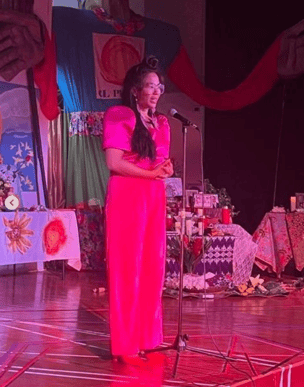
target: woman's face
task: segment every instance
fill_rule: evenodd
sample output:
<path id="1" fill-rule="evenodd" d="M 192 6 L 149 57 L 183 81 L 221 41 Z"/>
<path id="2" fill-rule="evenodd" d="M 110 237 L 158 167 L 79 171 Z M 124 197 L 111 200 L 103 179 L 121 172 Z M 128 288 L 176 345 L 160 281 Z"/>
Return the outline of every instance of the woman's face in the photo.
<path id="1" fill-rule="evenodd" d="M 150 109 L 155 110 L 160 96 L 164 91 L 164 85 L 161 84 L 159 78 L 157 74 L 153 72 L 151 72 L 144 77 L 142 87 L 141 89 L 135 89 L 134 94 L 137 99 L 137 103 L 140 109 Z"/>

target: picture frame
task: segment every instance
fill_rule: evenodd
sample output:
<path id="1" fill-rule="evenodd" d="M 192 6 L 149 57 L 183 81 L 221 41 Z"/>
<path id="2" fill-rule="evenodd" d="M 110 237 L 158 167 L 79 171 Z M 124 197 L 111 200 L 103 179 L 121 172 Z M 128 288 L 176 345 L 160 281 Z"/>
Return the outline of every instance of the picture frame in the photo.
<path id="1" fill-rule="evenodd" d="M 304 212 L 304 193 L 298 193 L 294 194 L 296 195 L 296 210 L 303 210 Z"/>
<path id="2" fill-rule="evenodd" d="M 192 190 L 188 189 L 190 190 L 186 190 L 186 207 L 190 207 L 191 205 L 191 199 L 189 199 L 193 197 L 193 200 L 195 200 L 195 195 L 196 195 L 200 192 L 197 190 Z M 194 205 L 194 202 L 193 203 Z"/>
<path id="3" fill-rule="evenodd" d="M 195 202 L 194 207 L 197 208 L 203 208 L 201 207 L 208 208 L 217 208 L 217 204 L 219 203 L 218 194 L 207 194 L 199 193 L 195 195 Z"/>

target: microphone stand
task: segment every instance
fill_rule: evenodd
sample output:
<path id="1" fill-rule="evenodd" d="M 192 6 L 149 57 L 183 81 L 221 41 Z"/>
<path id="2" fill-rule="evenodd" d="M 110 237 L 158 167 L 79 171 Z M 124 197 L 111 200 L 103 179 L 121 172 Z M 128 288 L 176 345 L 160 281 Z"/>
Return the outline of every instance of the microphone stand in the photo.
<path id="1" fill-rule="evenodd" d="M 176 376 L 178 364 L 181 352 L 186 350 L 188 351 L 206 355 L 227 360 L 235 361 L 235 359 L 223 355 L 217 352 L 198 348 L 186 345 L 189 340 L 189 335 L 183 333 L 182 325 L 183 319 L 182 320 L 183 308 L 182 302 L 183 300 L 183 276 L 184 272 L 183 268 L 184 260 L 184 241 L 186 217 L 186 157 L 187 135 L 187 126 L 183 124 L 182 128 L 183 134 L 183 163 L 182 186 L 182 202 L 181 221 L 180 244 L 180 279 L 179 283 L 178 306 L 178 319 L 177 334 L 173 344 L 159 347 L 152 349 L 141 351 L 140 355 L 143 355 L 154 352 L 161 352 L 169 350 L 174 350 L 177 352 L 172 375 L 174 379 Z M 204 258 L 204 243 L 202 243 L 202 255 Z"/>

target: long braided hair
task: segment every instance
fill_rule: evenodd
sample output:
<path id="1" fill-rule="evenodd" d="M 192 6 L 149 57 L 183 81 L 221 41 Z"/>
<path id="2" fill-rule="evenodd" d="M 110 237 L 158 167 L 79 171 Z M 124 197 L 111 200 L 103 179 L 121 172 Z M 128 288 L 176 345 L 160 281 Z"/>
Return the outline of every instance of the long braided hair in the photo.
<path id="1" fill-rule="evenodd" d="M 129 107 L 134 111 L 136 118 L 136 123 L 131 142 L 131 147 L 132 151 L 138 154 L 140 158 L 149 158 L 154 162 L 156 155 L 156 151 L 155 144 L 149 131 L 142 122 L 137 106 L 136 99 L 131 90 L 135 88 L 140 90 L 143 86 L 143 79 L 150 73 L 156 73 L 162 83 L 163 77 L 159 72 L 157 67 L 158 65 L 158 60 L 152 56 L 146 59 L 145 59 L 139 64 L 134 66 L 128 71 L 124 80 L 122 95 L 122 104 Z"/>

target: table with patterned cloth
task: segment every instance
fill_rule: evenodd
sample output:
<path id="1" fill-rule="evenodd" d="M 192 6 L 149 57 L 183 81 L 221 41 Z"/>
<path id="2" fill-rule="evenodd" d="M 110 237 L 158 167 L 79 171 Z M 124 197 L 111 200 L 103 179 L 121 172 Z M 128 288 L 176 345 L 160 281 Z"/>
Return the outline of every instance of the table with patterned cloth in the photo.
<path id="1" fill-rule="evenodd" d="M 286 220 L 288 229 L 288 233 L 290 238 L 291 247 L 295 264 L 297 270 L 301 271 L 304 267 L 304 213 L 299 212 L 290 213 L 286 214 Z"/>
<path id="2" fill-rule="evenodd" d="M 252 240 L 251 235 L 246 232 L 241 226 L 235 224 L 227 225 L 218 224 L 217 228 L 221 231 L 232 235 L 230 236 L 222 236 L 212 237 L 212 244 L 206 254 L 206 270 L 216 274 L 232 274 L 233 282 L 238 285 L 247 282 L 251 273 L 257 246 Z M 103 215 L 99 212 L 80 209 L 76 211 L 80 243 L 82 270 L 105 270 L 105 265 L 104 261 L 105 255 Z M 179 271 L 179 265 L 176 260 L 168 257 L 166 263 L 166 275 L 177 275 Z M 200 261 L 194 271 L 199 274 L 203 274 L 204 270 L 204 261 Z M 178 234 L 174 234 L 170 237 L 178 238 Z"/>
<path id="3" fill-rule="evenodd" d="M 254 234 L 253 239 L 258 245 L 255 264 L 263 270 L 267 269 L 279 275 L 284 269 L 291 259 L 294 258 L 296 269 L 300 271 L 304 268 L 304 213 L 298 212 L 289 213 L 281 212 L 271 212 L 266 214 Z"/>
<path id="4" fill-rule="evenodd" d="M 232 274 L 232 278 L 235 285 L 239 285 L 247 282 L 251 274 L 256 251 L 258 246 L 253 242 L 250 234 L 245 231 L 242 227 L 236 224 L 227 225 L 219 224 L 215 228 L 231 236 L 217 236 L 211 237 L 212 244 L 205 255 L 205 263 L 203 258 L 197 265 L 194 270 L 194 273 L 200 274 L 204 274 L 204 265 L 206 265 L 206 272 L 210 272 L 216 274 Z M 177 276 L 179 272 L 179 263 L 173 258 L 168 257 L 166 263 L 166 275 Z"/>
<path id="5" fill-rule="evenodd" d="M 21 264 L 33 262 L 41 263 L 50 261 L 67 260 L 67 264 L 77 270 L 81 269 L 79 240 L 75 212 L 72 210 L 62 210 L 52 210 L 28 212 L 22 211 L 0 212 L 0 238 L 1 254 L 0 265 L 6 265 Z"/>

